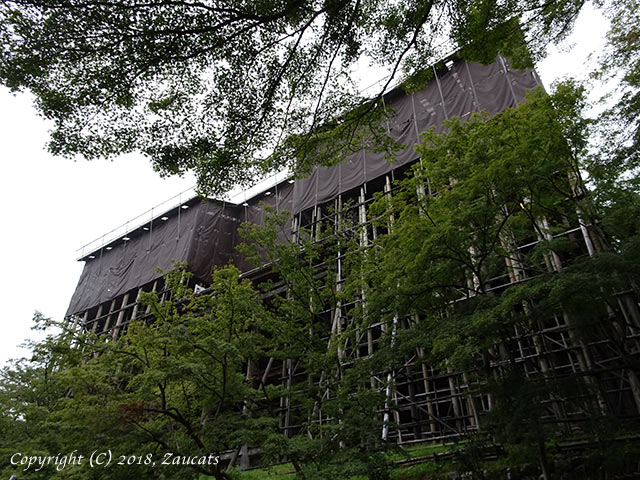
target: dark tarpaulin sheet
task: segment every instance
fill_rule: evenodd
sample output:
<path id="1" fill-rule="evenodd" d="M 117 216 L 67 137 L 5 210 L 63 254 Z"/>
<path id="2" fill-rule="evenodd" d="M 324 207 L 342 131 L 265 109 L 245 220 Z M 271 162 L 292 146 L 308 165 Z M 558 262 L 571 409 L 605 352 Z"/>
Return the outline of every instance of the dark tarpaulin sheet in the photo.
<path id="1" fill-rule="evenodd" d="M 464 120 L 469 118 L 474 109 L 474 96 L 473 91 L 468 81 L 467 71 L 463 62 L 455 63 L 447 73 L 440 78 L 440 83 L 444 99 L 444 103 L 447 119 L 458 117 Z M 427 127 L 435 126 L 437 131 L 441 130 L 442 122 L 441 118 L 435 118 L 436 124 L 428 125 Z"/>
<path id="2" fill-rule="evenodd" d="M 432 127 L 438 132 L 442 130 L 444 120 L 456 116 L 466 121 L 473 112 L 483 110 L 492 115 L 523 102 L 526 92 L 536 87 L 538 83 L 532 70 L 519 71 L 510 69 L 506 61 L 500 58 L 488 66 L 456 60 L 448 70 L 438 72 L 423 90 L 408 95 L 396 93 L 386 106 L 394 112 L 388 123 L 390 136 L 404 146 L 395 156 L 395 161 L 391 164 L 383 153 L 366 150 L 349 156 L 340 164 L 332 168 L 316 167 L 307 178 L 297 180 L 294 188 L 293 213 L 297 213 L 318 204 L 324 203 L 347 191 L 359 186 L 417 158 L 414 147 L 419 140 L 420 133 Z"/>
<path id="3" fill-rule="evenodd" d="M 364 164 L 364 150 L 360 150 L 359 152 L 349 155 L 346 159 L 337 166 L 332 168 L 339 170 L 339 183 L 337 192 L 341 193 L 356 187 L 362 184 Z M 334 191 L 332 186 L 321 185 L 318 189 L 318 195 L 317 204 L 321 204 L 333 198 L 328 195 L 329 192 Z M 299 205 L 295 204 L 296 212 L 308 208 L 308 205 Z"/>
<path id="4" fill-rule="evenodd" d="M 157 268 L 168 273 L 173 267 L 173 261 L 185 262 L 192 273 L 201 281 L 210 282 L 213 268 L 231 263 L 243 271 L 254 267 L 235 248 L 243 241 L 238 230 L 243 221 L 264 225 L 266 215 L 263 206 L 268 206 L 277 212 L 291 211 L 293 207 L 294 184 L 285 181 L 271 188 L 268 195 L 264 192 L 249 199 L 242 205 L 200 200 L 192 201 L 188 209 L 178 207 L 170 212 L 165 222 L 158 218 L 153 220 L 151 229 L 147 232 L 140 229 L 130 234 L 131 240 L 114 242 L 110 251 L 105 248 L 95 254 L 95 259 L 86 258 L 85 265 L 66 315 L 79 313 L 162 277 Z M 277 236 L 282 242 L 291 236 L 291 222 L 287 221 Z"/>
<path id="5" fill-rule="evenodd" d="M 414 104 L 414 108 L 416 112 L 416 124 L 418 132 L 423 132 L 434 126 L 437 130 L 441 127 L 444 121 L 447 117 L 447 112 L 443 103 L 439 87 L 438 82 L 434 80 L 429 83 L 426 88 L 419 92 L 416 92 L 413 97 Z M 444 87 L 446 88 L 446 78 L 439 79 L 441 89 L 443 86 L 443 80 L 445 83 Z M 456 90 L 455 93 L 460 94 Z"/>
<path id="6" fill-rule="evenodd" d="M 252 267 L 235 249 L 241 241 L 237 227 L 244 221 L 262 225 L 265 221 L 264 203 L 279 212 L 287 210 L 294 214 L 318 204 L 324 203 L 347 191 L 357 187 L 417 158 L 413 148 L 421 132 L 433 127 L 439 132 L 445 119 L 457 116 L 465 120 L 474 111 L 485 110 L 493 115 L 524 101 L 525 92 L 539 85 L 534 72 L 512 70 L 506 61 L 499 59 L 487 66 L 455 60 L 448 70 L 438 73 L 423 90 L 409 95 L 396 91 L 386 97 L 388 106 L 394 113 L 387 124 L 390 136 L 405 146 L 395 157 L 395 163 L 388 162 L 384 153 L 363 149 L 332 168 L 316 167 L 307 178 L 298 179 L 292 184 L 285 181 L 265 192 L 246 200 L 242 206 L 195 200 L 188 209 L 175 209 L 167 221 L 154 220 L 152 229 L 146 233 L 140 229 L 130 235 L 131 240 L 114 242 L 111 250 L 104 249 L 95 253 L 96 259 L 87 259 L 66 315 L 81 312 L 148 283 L 160 277 L 157 268 L 167 271 L 172 270 L 172 260 L 185 262 L 198 279 L 209 282 L 213 267 L 233 263 L 243 271 Z M 289 221 L 277 237 L 285 242 L 292 231 Z"/>
<path id="7" fill-rule="evenodd" d="M 288 182 L 284 182 L 276 186 L 277 192 L 276 191 L 277 201 L 275 208 L 278 213 L 287 212 L 291 213 L 293 209 L 293 204 L 294 184 Z M 284 242 L 291 237 L 291 222 L 289 218 L 283 226 L 282 230 L 278 232 L 278 237 L 279 241 Z"/>
<path id="8" fill-rule="evenodd" d="M 187 256 L 185 260 L 190 271 L 198 278 L 205 281 L 210 281 L 213 268 L 215 264 L 219 266 L 237 262 L 237 254 L 235 250 L 237 229 L 242 220 L 240 207 L 226 204 L 222 207 L 217 207 L 212 202 L 202 202 L 196 220 L 197 228 L 192 236 Z"/>
<path id="9" fill-rule="evenodd" d="M 278 184 L 268 190 L 268 195 L 264 192 L 246 200 L 242 205 L 237 207 L 238 212 L 237 217 L 239 219 L 238 228 L 244 221 L 258 225 L 265 225 L 265 221 L 267 214 L 264 207 L 268 207 L 277 213 L 291 212 L 293 208 L 293 204 L 294 184 L 287 181 Z M 243 255 L 238 252 L 236 248 L 239 244 L 244 242 L 239 230 L 236 227 L 233 248 L 234 253 L 233 260 L 234 265 L 242 271 L 246 271 L 256 267 L 252 263 L 245 259 Z M 284 242 L 291 237 L 291 222 L 289 217 L 284 223 L 282 227 L 277 233 L 277 237 L 279 241 Z M 266 252 L 261 249 L 262 258 L 266 258 Z M 218 262 L 213 265 L 220 265 Z"/>
<path id="10" fill-rule="evenodd" d="M 246 201 L 243 207 L 243 214 L 241 214 L 242 221 L 264 226 L 266 213 L 262 205 L 268 203 L 264 201 L 270 197 L 261 196 L 260 197 L 251 199 Z M 245 271 L 253 268 L 255 266 L 243 257 L 239 255 L 237 260 L 236 265 L 240 270 Z M 239 234 L 237 244 L 243 243 L 244 239 Z M 265 256 L 266 252 L 261 249 L 260 252 L 263 257 Z"/>
<path id="11" fill-rule="evenodd" d="M 471 77 L 478 97 L 478 101 L 481 109 L 486 111 L 492 115 L 501 112 L 507 108 L 515 106 L 514 98 L 509 87 L 508 79 L 503 69 L 499 60 L 487 66 L 470 63 L 468 64 Z"/>
<path id="12" fill-rule="evenodd" d="M 241 215 L 243 221 L 259 225 L 264 225 L 267 214 L 264 207 L 268 207 L 273 210 L 278 210 L 279 205 L 278 196 L 275 192 L 275 188 L 271 188 L 268 195 L 264 192 L 245 201 L 243 207 L 244 215 Z M 241 270 L 244 271 L 254 268 L 254 265 L 239 254 L 235 265 Z M 258 251 L 264 258 L 267 252 L 262 248 Z M 236 245 L 244 242 L 244 239 L 239 235 Z"/>
<path id="13" fill-rule="evenodd" d="M 515 96 L 520 103 L 525 96 L 526 93 L 536 86 L 541 85 L 534 70 L 527 70 L 523 71 L 511 69 L 505 59 L 506 66 L 508 73 L 508 78 L 512 86 Z"/>
<path id="14" fill-rule="evenodd" d="M 95 259 L 87 259 L 66 315 L 78 313 L 153 281 L 161 276 L 157 270 L 170 271 L 173 267 L 173 261 L 187 262 L 190 270 L 200 279 L 209 280 L 213 265 L 222 265 L 234 260 L 235 252 L 235 235 L 239 223 L 237 207 L 222 206 L 213 202 L 200 201 L 193 204 L 187 209 L 174 208 L 174 215 L 169 214 L 168 220 L 155 219 L 148 231 L 139 230 L 130 234 L 130 241 L 120 240 L 111 244 L 110 251 L 105 247 L 95 253 Z"/>
<path id="15" fill-rule="evenodd" d="M 387 107 L 392 109 L 393 114 L 389 121 L 389 136 L 395 140 L 406 148 L 395 154 L 395 166 L 400 166 L 413 161 L 416 157 L 413 147 L 417 140 L 417 135 L 414 111 L 413 95 L 402 95 Z"/>
<path id="16" fill-rule="evenodd" d="M 263 206 L 268 208 L 277 213 L 291 212 L 293 208 L 294 185 L 288 181 L 284 181 L 272 187 L 268 191 L 268 195 L 264 192 L 248 200 L 247 199 L 248 211 L 252 212 L 248 221 L 260 225 L 265 225 L 266 212 Z M 288 237 L 291 233 L 291 221 L 285 222 L 283 233 L 282 231 L 279 236 Z"/>
<path id="17" fill-rule="evenodd" d="M 296 213 L 316 203 L 316 186 L 318 174 L 317 167 L 314 167 L 309 175 L 304 178 L 297 179 L 294 185 L 293 210 Z"/>
<path id="18" fill-rule="evenodd" d="M 332 198 L 336 197 L 340 192 L 339 188 L 341 183 L 341 170 L 339 166 L 329 168 L 321 166 L 317 168 L 317 182 L 316 186 L 319 191 L 322 187 L 322 196 Z M 362 183 L 363 177 L 360 178 L 360 183 Z M 354 172 L 356 176 L 356 178 L 358 173 Z M 360 172 L 362 176 L 362 169 Z"/>

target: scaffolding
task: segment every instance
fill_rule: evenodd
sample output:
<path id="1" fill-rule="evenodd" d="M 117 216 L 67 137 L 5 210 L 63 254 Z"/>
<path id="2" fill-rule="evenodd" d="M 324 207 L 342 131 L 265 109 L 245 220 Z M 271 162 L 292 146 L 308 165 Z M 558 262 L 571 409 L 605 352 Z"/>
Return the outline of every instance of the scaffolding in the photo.
<path id="1" fill-rule="evenodd" d="M 608 309 L 606 315 L 590 327 L 595 333 L 589 340 L 577 336 L 567 312 L 552 312 L 530 325 L 516 323 L 507 341 L 494 345 L 488 367 L 492 371 L 499 371 L 508 363 L 517 364 L 527 379 L 580 379 L 584 387 L 574 398 L 548 398 L 543 403 L 544 414 L 541 420 L 567 432 L 579 431 L 592 405 L 621 419 L 637 419 L 640 412 L 640 380 L 628 360 L 640 361 L 640 309 L 636 290 L 631 288 L 616 294 L 616 305 Z M 367 174 L 367 160 L 363 153 L 361 158 L 356 155 L 352 161 L 361 161 L 365 169 L 361 176 L 349 183 L 345 176 L 356 170 L 316 169 L 308 180 L 285 179 L 241 203 L 228 203 L 217 209 L 236 229 L 240 222 L 265 223 L 261 202 L 267 203 L 277 211 L 289 210 L 294 213 L 281 236 L 292 242 L 310 241 L 321 244 L 346 235 L 356 240 L 361 249 L 370 248 L 379 236 L 392 230 L 395 219 L 391 211 L 372 219 L 369 206 L 379 194 L 392 201 L 398 187 L 398 181 L 410 172 L 415 159 L 380 169 L 371 168 Z M 424 348 L 419 348 L 392 368 L 372 376 L 369 383 L 385 397 L 378 410 L 383 424 L 380 434 L 382 440 L 403 445 L 454 440 L 482 428 L 482 417 L 492 410 L 492 394 L 483 393 L 478 375 L 427 363 Z M 551 231 L 549 218 L 537 218 L 538 228 L 525 238 L 518 239 L 506 234 L 499 239 L 506 255 L 495 259 L 496 274 L 485 282 L 485 290 L 498 293 L 541 274 L 560 271 L 569 259 L 596 255 L 603 247 L 593 226 L 585 223 L 581 211 L 569 214 L 561 231 Z M 316 313 L 325 320 L 327 349 L 335 348 L 341 369 L 374 355 L 382 337 L 390 334 L 392 343 L 398 332 L 422 321 L 418 315 L 392 315 L 390 321 L 361 326 L 356 324 L 352 312 L 359 307 L 366 307 L 367 301 L 363 292 L 349 303 L 339 301 L 329 309 Z M 67 318 L 70 328 L 106 336 L 114 340 L 125 333 L 131 321 L 148 317 L 151 312 L 137 301 L 142 292 L 156 292 L 162 300 L 172 295 L 159 276 L 83 308 L 71 311 Z M 297 359 L 265 358 L 247 365 L 247 377 L 266 385 L 280 385 L 286 393 L 308 378 Z M 302 419 L 291 396 L 284 393 L 276 402 L 280 429 L 286 437 L 309 433 L 309 421 Z M 429 116 L 438 104 L 445 118 L 449 118 L 441 78 L 436 71 L 434 85 L 439 101 L 428 101 L 418 95 L 407 109 L 412 111 L 410 128 L 416 139 L 419 132 L 416 105 L 421 104 Z M 573 248 L 564 259 L 555 252 L 547 253 L 539 265 L 525 264 L 523 257 L 539 243 L 563 237 Z M 335 288 L 339 292 L 346 279 L 345 270 L 346 250 L 338 249 L 317 268 L 318 274 L 335 273 Z M 244 276 L 257 284 L 267 278 L 274 279 L 273 289 L 263 295 L 287 295 L 286 284 L 272 274 L 270 264 L 252 269 L 243 264 Z M 472 109 L 480 109 L 481 102 L 473 82 L 461 86 L 462 73 L 471 77 L 468 64 L 461 62 L 447 86 L 465 91 Z M 154 225 L 172 218 L 179 223 L 186 204 L 196 210 L 197 199 L 172 208 L 173 214 L 155 218 L 139 227 L 140 241 L 150 240 Z M 248 467 L 255 464 L 252 456 L 256 451 L 247 446 L 226 456 L 229 463 Z M 468 288 L 457 301 L 462 303 L 476 293 L 478 280 L 471 272 L 468 277 Z M 320 424 L 339 420 L 324 413 L 320 401 L 310 422 Z M 206 278 L 190 278 L 188 286 L 197 291 L 207 291 Z M 328 401 L 333 393 L 321 377 L 317 382 L 324 391 L 321 401 Z M 425 185 L 416 192 L 416 197 L 438 194 Z M 499 74 L 509 75 L 507 65 L 501 60 L 494 66 Z M 519 103 L 511 81 L 506 93 Z M 100 242 L 100 255 L 115 244 Z M 83 252 L 83 260 L 93 260 L 99 254 Z M 323 179 L 337 179 L 337 184 L 321 184 Z M 532 307 L 523 302 L 519 314 Z M 342 335 L 348 329 L 354 335 Z"/>
<path id="2" fill-rule="evenodd" d="M 637 418 L 640 407 L 637 373 L 623 360 L 618 343 L 624 341 L 627 358 L 639 359 L 640 311 L 635 291 L 631 290 L 617 293 L 618 310 L 591 328 L 603 330 L 592 342 L 577 338 L 571 327 L 568 314 L 553 313 L 538 322 L 537 329 L 517 324 L 508 344 L 496 345 L 490 369 L 500 369 L 502 364 L 513 360 L 520 365 L 523 375 L 530 380 L 552 374 L 555 379 L 583 377 L 586 386 L 579 399 L 549 399 L 545 404 L 544 422 L 557 423 L 568 431 L 579 429 L 581 422 L 588 420 L 588 412 L 579 406 L 591 403 L 619 418 Z M 425 351 L 418 347 L 412 356 L 403 360 L 402 366 L 372 377 L 371 384 L 385 393 L 386 402 L 378 410 L 385 423 L 381 438 L 403 445 L 415 443 L 452 440 L 480 428 L 482 416 L 491 411 L 492 395 L 479 393 L 477 380 L 470 381 L 470 372 L 458 372 L 425 363 Z M 303 210 L 291 218 L 291 239 L 295 242 L 304 237 L 318 243 L 325 242 L 339 230 L 356 238 L 361 247 L 369 248 L 381 232 L 392 228 L 393 218 L 387 213 L 386 228 L 369 218 L 368 207 L 377 191 L 391 199 L 395 192 L 396 179 L 409 170 L 393 170 L 381 178 L 339 196 L 332 201 Z M 341 366 L 345 368 L 375 353 L 380 339 L 388 329 L 404 329 L 421 320 L 415 315 L 403 318 L 395 316 L 391 324 L 375 323 L 364 329 L 357 327 L 353 336 L 342 336 L 342 332 L 353 327 L 352 310 L 367 301 L 361 296 L 349 304 L 339 302 L 331 309 L 317 313 L 327 319 L 327 349 L 335 342 Z M 162 301 L 172 296 L 161 278 L 67 318 L 73 328 L 109 336 L 114 339 L 123 334 L 132 320 L 150 315 L 149 309 L 143 309 L 137 299 L 142 292 L 156 292 Z M 248 375 L 266 384 L 281 385 L 287 392 L 295 384 L 306 381 L 306 374 L 294 359 L 282 361 L 270 357 L 261 364 L 248 366 Z M 530 242 L 511 245 L 511 254 L 504 257 L 504 272 L 488 281 L 490 291 L 500 291 L 531 278 L 536 270 L 519 262 L 520 254 L 546 238 L 541 237 Z M 573 256 L 593 255 L 589 245 L 599 244 L 588 226 L 568 225 L 566 231 L 554 235 L 568 237 L 576 249 Z M 286 394 L 279 399 L 280 428 L 285 435 L 304 434 L 305 422 L 296 421 L 296 406 Z M 345 252 L 339 250 L 335 258 L 328 258 L 317 270 L 326 272 L 328 263 L 333 263 L 338 291 L 345 280 L 344 271 Z M 242 274 L 256 283 L 272 275 L 268 264 Z M 549 256 L 544 264 L 536 267 L 549 271 L 561 268 L 561 259 Z M 276 281 L 273 290 L 264 295 L 287 295 L 283 282 Z M 318 409 L 314 421 L 320 423 L 334 421 Z M 192 278 L 188 287 L 205 291 L 198 279 Z M 611 337 L 610 328 L 617 331 L 617 339 Z M 328 399 L 332 393 L 327 389 L 324 399 Z"/>

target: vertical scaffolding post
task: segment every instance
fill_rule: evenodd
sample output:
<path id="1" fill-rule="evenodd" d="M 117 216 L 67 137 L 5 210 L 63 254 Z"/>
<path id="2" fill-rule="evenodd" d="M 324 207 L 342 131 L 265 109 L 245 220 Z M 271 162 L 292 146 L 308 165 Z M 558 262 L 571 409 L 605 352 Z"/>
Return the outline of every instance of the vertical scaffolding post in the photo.
<path id="1" fill-rule="evenodd" d="M 116 340 L 119 334 L 120 329 L 125 315 L 129 297 L 128 291 L 124 296 L 120 310 L 118 314 L 115 326 L 112 333 L 112 341 Z"/>
<path id="2" fill-rule="evenodd" d="M 96 315 L 93 321 L 92 330 L 91 328 L 92 333 L 96 333 L 98 323 L 100 318 L 102 314 L 103 306 L 103 304 L 99 304 L 96 314 Z"/>
<path id="3" fill-rule="evenodd" d="M 392 368 L 387 374 L 385 390 L 385 397 L 382 432 L 381 437 L 384 442 L 388 440 L 391 402 L 392 390 L 392 383 L 395 377 L 395 372 Z M 392 321 L 391 343 L 392 347 L 395 343 L 395 339 L 397 331 L 398 316 L 395 314 Z"/>
<path id="4" fill-rule="evenodd" d="M 158 281 L 159 280 L 155 280 L 152 285 L 151 293 L 155 293 L 157 289 Z M 150 304 L 146 307 L 145 311 L 145 315 L 148 315 L 151 311 L 151 306 Z"/>
<path id="5" fill-rule="evenodd" d="M 106 318 L 104 327 L 101 333 L 105 333 L 109 330 L 112 318 L 112 313 L 115 309 L 115 308 L 117 297 L 112 300 L 108 314 Z"/>
<path id="6" fill-rule="evenodd" d="M 423 360 L 424 358 L 424 349 L 418 346 L 417 351 L 418 359 L 420 360 L 422 375 L 424 385 L 427 410 L 429 418 L 429 430 L 432 435 L 437 435 L 437 429 L 436 424 L 433 420 L 435 417 L 435 411 L 433 403 L 431 400 L 431 395 L 433 392 L 430 386 L 429 375 L 427 363 Z"/>

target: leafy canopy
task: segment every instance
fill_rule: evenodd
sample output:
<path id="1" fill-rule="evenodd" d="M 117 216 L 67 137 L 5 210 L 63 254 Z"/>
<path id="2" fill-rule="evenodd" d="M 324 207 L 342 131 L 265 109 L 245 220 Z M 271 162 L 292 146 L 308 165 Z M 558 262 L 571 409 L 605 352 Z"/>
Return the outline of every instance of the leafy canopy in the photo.
<path id="1" fill-rule="evenodd" d="M 567 34 L 584 0 L 433 0 L 363 1 L 307 0 L 253 1 L 236 0 L 162 1 L 9 0 L 0 5 L 0 82 L 14 90 L 28 90 L 35 94 L 38 110 L 54 123 L 49 146 L 52 153 L 94 159 L 138 150 L 149 157 L 160 174 L 196 173 L 201 191 L 215 193 L 284 167 L 305 171 L 310 162 L 335 163 L 342 152 L 357 148 L 364 132 L 374 133 L 381 148 L 389 148 L 380 134 L 380 96 L 388 87 L 461 46 L 467 59 L 489 62 L 500 52 L 522 65 L 541 55 L 547 42 Z M 368 63 L 389 69 L 390 74 L 368 102 L 357 93 L 353 70 Z"/>
<path id="2" fill-rule="evenodd" d="M 337 291 L 335 271 L 319 276 L 316 267 L 326 255 L 335 255 L 335 247 L 302 239 L 303 252 L 297 242 L 281 243 L 278 234 L 288 216 L 273 214 L 264 227 L 246 224 L 242 235 L 249 240 L 243 251 L 259 265 L 269 260 L 280 283 L 268 281 L 256 288 L 231 265 L 214 271 L 210 290 L 197 295 L 184 284 L 189 274 L 180 268 L 165 277 L 172 293 L 162 301 L 156 292 L 140 294 L 143 305 L 148 305 L 149 315 L 143 314 L 126 325 L 126 333 L 115 341 L 92 333 L 76 333 L 61 323 L 62 331 L 35 345 L 34 355 L 0 371 L 0 470 L 7 478 L 13 474 L 28 478 L 89 478 L 122 479 L 161 475 L 167 479 L 199 478 L 202 473 L 220 480 L 238 478 L 233 468 L 243 447 L 260 448 L 262 464 L 276 463 L 285 458 L 292 462 L 300 479 L 327 479 L 346 472 L 373 476 L 386 467 L 385 446 L 379 435 L 383 422 L 375 415 L 382 400 L 380 391 L 357 388 L 367 382 L 378 366 L 363 364 L 344 373 L 335 345 L 344 342 L 343 334 L 334 330 L 327 312 L 350 297 Z M 31 455 L 52 455 L 74 451 L 85 456 L 97 449 L 135 460 L 105 469 L 91 468 L 86 462 L 57 470 L 51 465 L 38 472 L 25 472 L 8 461 L 16 451 Z M 160 461 L 168 451 L 176 455 L 205 456 L 231 452 L 234 462 L 227 458 L 217 465 L 160 465 Z M 50 328 L 55 324 L 41 317 L 40 321 Z"/>
<path id="3" fill-rule="evenodd" d="M 478 442 L 500 441 L 510 454 L 510 465 L 537 464 L 546 472 L 552 459 L 546 441 L 557 437 L 558 427 L 545 419 L 559 401 L 590 418 L 580 432 L 604 442 L 627 427 L 612 422 L 598 401 L 597 375 L 588 370 L 569 378 L 541 368 L 541 359 L 519 357 L 515 331 L 535 349 L 540 325 L 558 315 L 565 319 L 576 342 L 609 339 L 622 371 L 637 371 L 634 340 L 626 335 L 616 306 L 619 293 L 640 280 L 638 218 L 628 218 L 623 228 L 609 229 L 611 209 L 599 202 L 616 192 L 602 192 L 607 183 L 590 178 L 605 196 L 584 195 L 577 175 L 587 154 L 586 139 L 591 122 L 582 119 L 583 91 L 571 83 L 559 86 L 551 97 L 537 89 L 524 104 L 490 118 L 480 114 L 463 123 L 454 118 L 443 137 L 427 131 L 418 152 L 422 160 L 392 194 L 379 196 L 368 214 L 383 226 L 371 247 L 359 243 L 359 224 L 351 224 L 346 206 L 336 222 L 325 222 L 321 233 L 301 232 L 299 239 L 282 240 L 287 214 L 268 215 L 265 228 L 245 223 L 241 234 L 249 241 L 242 252 L 259 266 L 268 261 L 271 271 L 263 285 L 252 285 L 231 266 L 214 271 L 212 289 L 198 296 L 185 287 L 180 270 L 168 276 L 174 297 L 162 303 L 154 292 L 143 297 L 153 316 L 128 324 L 128 334 L 113 342 L 67 331 L 36 346 L 34 358 L 0 371 L 0 468 L 7 477 L 17 470 L 6 461 L 16 449 L 34 454 L 113 447 L 115 454 L 239 452 L 246 445 L 261 449 L 263 463 L 290 459 L 298 478 L 309 480 L 364 474 L 370 479 L 389 479 L 391 445 L 380 437 L 385 421 L 379 408 L 390 401 L 385 373 L 395 371 L 398 377 L 423 363 L 436 371 L 459 372 L 469 390 L 464 402 L 480 424 Z M 29 478 L 143 478 L 160 471 L 142 463 L 104 471 L 73 468 L 59 473 L 50 468 Z M 202 472 L 227 480 L 235 474 L 231 469 L 163 468 L 165 479 L 195 478 Z M 361 359 L 358 346 L 367 327 L 386 325 L 374 349 Z M 593 233 L 596 255 L 586 255 L 577 211 Z M 473 471 L 483 472 L 470 444 L 464 446 Z M 478 398 L 491 396 L 492 412 L 484 416 Z M 621 208 L 638 205 L 637 195 L 620 199 Z M 616 444 L 607 456 L 611 462 L 625 455 Z M 345 281 L 338 283 L 336 258 L 345 258 L 340 271 Z M 458 425 L 433 418 L 449 433 Z M 537 375 L 523 376 L 523 367 Z M 399 318 L 404 328 L 394 328 Z"/>
<path id="4" fill-rule="evenodd" d="M 115 341 L 89 333 L 79 334 L 63 327 L 63 332 L 37 344 L 31 361 L 24 359 L 0 372 L 0 402 L 3 406 L 1 450 L 4 454 L 0 467 L 7 477 L 13 473 L 26 478 L 93 478 L 116 479 L 151 477 L 160 474 L 167 478 L 196 478 L 202 473 L 220 480 L 231 478 L 220 463 L 214 461 L 196 465 L 161 465 L 165 453 L 207 458 L 250 441 L 259 443 L 269 432 L 277 428 L 277 422 L 264 402 L 268 389 L 247 381 L 246 362 L 278 348 L 272 329 L 279 325 L 263 308 L 257 293 L 246 280 L 239 280 L 237 268 L 229 267 L 215 271 L 210 294 L 197 296 L 179 281 L 186 275 L 181 269 L 171 273 L 167 279 L 176 300 L 161 301 L 155 292 L 144 294 L 142 299 L 154 317 L 143 320 L 133 320 L 127 326 L 127 333 Z M 35 473 L 9 464 L 9 457 L 17 451 L 28 455 L 54 455 L 75 451 L 86 458 L 96 449 L 102 451 L 111 450 L 114 462 L 110 468 L 92 468 L 88 461 L 60 469 L 50 465 Z M 124 464 L 115 464 L 122 455 L 126 460 Z M 262 323 L 260 332 L 255 331 L 256 322 Z M 262 408 L 253 408 L 261 400 Z"/>
<path id="5" fill-rule="evenodd" d="M 581 169 L 598 161 L 589 155 L 587 139 L 593 122 L 583 118 L 583 89 L 571 82 L 558 85 L 551 96 L 538 89 L 529 93 L 524 103 L 490 118 L 478 113 L 465 122 L 455 119 L 446 122 L 446 133 L 425 132 L 417 149 L 420 161 L 392 195 L 380 194 L 370 212 L 384 223 L 392 214 L 395 219 L 388 233 L 378 236 L 364 263 L 367 310 L 371 322 L 389 322 L 397 315 L 415 320 L 399 332 L 392 357 L 396 363 L 421 351 L 424 362 L 442 370 L 463 372 L 469 393 L 467 408 L 481 408 L 474 395 L 486 395 L 491 398 L 491 413 L 480 417 L 480 432 L 505 445 L 515 464 L 538 462 L 546 478 L 549 465 L 545 441 L 558 436 L 564 427 L 542 418 L 563 415 L 555 412 L 555 399 L 561 399 L 567 411 L 580 411 L 590 421 L 583 431 L 602 439 L 608 432 L 614 407 L 602 400 L 606 393 L 600 382 L 601 372 L 588 370 L 586 366 L 595 349 L 580 353 L 582 376 L 564 376 L 559 373 L 560 356 L 549 362 L 541 330 L 547 325 L 563 325 L 575 346 L 607 341 L 620 371 L 637 369 L 632 336 L 618 302 L 620 295 L 638 282 L 638 218 L 627 215 L 638 203 L 638 193 L 601 179 L 619 179 L 626 174 L 609 162 L 601 170 L 591 169 L 588 181 L 600 188 L 592 195 L 581 180 Z M 592 249 L 588 252 L 579 224 L 587 226 Z M 623 189 L 625 193 L 614 207 L 608 201 Z M 627 217 L 621 226 L 614 223 L 625 211 Z M 523 345 L 540 356 L 522 354 Z"/>

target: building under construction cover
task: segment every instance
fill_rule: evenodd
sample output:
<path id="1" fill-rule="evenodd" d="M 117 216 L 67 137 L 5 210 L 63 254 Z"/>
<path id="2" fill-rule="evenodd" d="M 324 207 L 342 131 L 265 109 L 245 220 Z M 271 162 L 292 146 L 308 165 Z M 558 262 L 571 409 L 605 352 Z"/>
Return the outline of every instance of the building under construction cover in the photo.
<path id="1" fill-rule="evenodd" d="M 394 180 L 402 176 L 417 159 L 413 147 L 422 132 L 431 127 L 441 128 L 444 120 L 456 116 L 464 119 L 479 110 L 495 114 L 523 102 L 526 92 L 541 84 L 535 72 L 513 70 L 502 57 L 486 67 L 452 57 L 437 71 L 423 90 L 410 94 L 398 89 L 385 95 L 385 101 L 396 113 L 388 122 L 389 135 L 407 147 L 397 154 L 393 164 L 385 160 L 385 154 L 363 150 L 331 168 L 318 167 L 305 179 L 286 179 L 239 203 L 205 201 L 196 197 L 177 205 L 91 251 L 83 252 L 84 269 L 67 311 L 68 322 L 78 328 L 115 337 L 122 333 L 131 320 L 144 314 L 136 300 L 141 291 L 163 292 L 163 280 L 158 268 L 168 272 L 175 261 L 185 263 L 193 274 L 193 288 L 207 287 L 213 267 L 233 263 L 250 278 L 262 276 L 265 270 L 251 267 L 235 249 L 239 241 L 238 229 L 242 222 L 264 224 L 265 212 L 261 205 L 266 204 L 275 210 L 291 212 L 291 221 L 282 234 L 295 239 L 300 230 L 312 231 L 329 216 L 345 208 L 353 209 L 352 216 L 366 232 L 359 240 L 366 244 L 376 237 L 376 229 L 367 218 L 367 206 L 377 191 L 394 196 Z M 421 353 L 416 351 L 416 358 L 407 359 L 405 370 L 394 372 L 390 428 L 382 435 L 401 444 L 447 439 L 478 428 L 480 416 L 491 408 L 489 397 L 481 396 L 471 401 L 464 375 L 428 366 L 416 360 Z M 526 376 L 551 371 L 580 375 L 597 371 L 603 402 L 619 417 L 637 416 L 640 408 L 640 384 L 634 372 L 620 364 L 616 351 L 607 340 L 587 344 L 574 339 L 562 315 L 556 315 L 536 332 L 514 332 L 516 353 Z M 632 291 L 618 295 L 619 306 L 628 326 L 627 338 L 637 338 L 640 326 L 638 303 Z M 360 344 L 345 350 L 345 363 L 371 353 L 384 325 L 372 325 L 368 332 L 361 332 Z M 579 254 L 592 254 L 597 247 L 587 225 L 573 224 L 562 234 L 571 238 Z M 293 362 L 275 361 L 266 366 L 262 377 L 286 385 L 299 375 Z M 521 271 L 505 258 L 505 273 L 491 284 L 498 290 L 523 280 Z M 283 400 L 281 427 L 285 433 L 296 434 L 299 428 L 287 413 L 288 403 Z M 563 421 L 570 420 L 575 413 L 561 408 L 555 402 L 549 406 L 548 417 Z M 349 322 L 346 308 L 329 312 L 336 328 Z M 337 273 L 344 258 L 339 257 L 326 260 L 337 263 Z M 531 248 L 529 243 L 515 248 Z"/>

